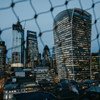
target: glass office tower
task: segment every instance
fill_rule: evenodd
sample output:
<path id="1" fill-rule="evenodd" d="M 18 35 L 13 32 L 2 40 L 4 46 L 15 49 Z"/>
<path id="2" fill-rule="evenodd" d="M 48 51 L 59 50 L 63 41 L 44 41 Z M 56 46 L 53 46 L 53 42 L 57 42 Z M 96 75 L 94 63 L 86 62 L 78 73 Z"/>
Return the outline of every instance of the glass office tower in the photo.
<path id="1" fill-rule="evenodd" d="M 89 78 L 90 76 L 89 71 L 90 73 L 90 58 L 91 40 L 91 15 L 87 12 L 81 9 L 75 8 L 76 9 L 71 9 L 65 10 L 61 12 L 55 17 L 54 24 L 54 32 L 53 30 L 54 35 L 54 39 L 55 49 L 57 65 L 58 73 L 59 78 L 62 79 L 66 78 L 71 79 L 80 79 Z"/>
<path id="2" fill-rule="evenodd" d="M 26 46 L 27 50 L 26 54 L 27 53 L 26 55 L 28 57 L 26 58 L 27 60 L 27 67 L 31 67 L 32 68 L 36 67 L 38 59 L 39 52 L 38 49 L 38 44 L 36 32 L 32 31 L 29 31 L 28 29 L 27 34 L 27 48 Z"/>

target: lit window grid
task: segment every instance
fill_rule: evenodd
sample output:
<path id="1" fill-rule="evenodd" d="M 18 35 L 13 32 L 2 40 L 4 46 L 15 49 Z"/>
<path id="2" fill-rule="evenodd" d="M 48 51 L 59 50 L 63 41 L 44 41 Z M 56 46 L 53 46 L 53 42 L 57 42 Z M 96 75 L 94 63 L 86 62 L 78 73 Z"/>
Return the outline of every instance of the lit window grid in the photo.
<path id="1" fill-rule="evenodd" d="M 58 25 L 60 26 L 56 28 L 58 29 L 56 30 L 54 30 L 54 36 L 56 48 L 56 59 L 57 57 L 61 59 L 59 59 L 57 59 L 58 66 L 59 64 L 59 60 L 61 61 L 60 62 L 63 61 L 64 58 L 62 57 L 61 56 L 61 53 L 59 54 L 59 50 L 60 51 L 62 50 L 63 54 L 67 56 L 67 53 L 68 54 L 73 56 L 69 56 L 70 59 L 69 60 L 67 59 L 65 64 L 67 65 L 71 64 L 72 66 L 73 64 L 72 65 L 74 59 L 77 63 L 79 57 L 80 57 L 81 56 L 81 57 L 81 58 L 83 61 L 87 60 L 88 62 L 89 58 L 90 50 L 89 51 L 90 47 L 90 43 L 91 45 L 90 40 L 90 34 L 87 36 L 89 36 L 88 38 L 86 37 L 83 42 L 86 44 L 87 44 L 88 41 L 89 45 L 86 45 L 87 47 L 83 47 L 83 45 L 83 43 L 82 43 L 79 41 L 80 37 L 80 36 L 84 35 L 84 30 L 81 30 L 77 29 L 80 34 L 78 37 L 78 40 L 77 38 L 75 39 L 73 38 L 73 34 L 71 38 L 72 40 L 71 42 L 70 39 L 66 38 L 67 39 L 65 39 L 65 35 L 67 38 L 66 34 L 68 35 L 69 34 L 70 34 L 72 29 L 70 28 L 72 28 L 70 24 L 69 22 L 68 24 L 68 20 L 65 20 L 69 18 L 67 18 L 63 20 L 62 21 L 58 21 L 57 24 Z M 76 50 L 72 49 L 76 47 L 74 47 L 72 48 L 73 42 L 72 44 L 73 40 L 76 40 L 78 45 L 76 46 L 80 45 L 78 46 L 82 45 L 80 46 L 84 48 L 82 49 L 85 51 L 83 52 L 78 56 L 75 55 L 75 53 L 72 53 Z M 86 28 L 84 25 L 84 21 L 80 20 L 81 19 L 77 17 L 78 20 L 76 21 L 81 22 L 79 23 L 83 25 L 81 26 Z M 86 33 L 90 33 L 91 29 L 90 31 L 90 26 L 85 30 Z M 60 47 L 57 45 L 59 42 L 59 40 L 61 40 L 61 47 Z M 87 24 L 89 25 L 91 25 L 91 21 L 89 19 L 89 23 L 87 20 Z M 58 40 L 57 38 L 59 37 L 61 39 Z M 71 48 L 71 50 L 66 48 L 69 48 L 67 47 Z M 85 57 L 82 57 L 85 56 L 85 55 L 89 55 Z M 74 31 L 75 30 L 73 27 L 73 31 Z M 64 43 L 62 40 L 65 40 Z M 70 51 L 72 51 L 72 52 L 71 54 Z M 82 54 L 83 53 L 83 54 L 84 55 L 82 56 L 81 55 L 83 55 Z M 75 32 L 73 32 L 71 32 L 73 33 Z M 57 33 L 57 37 L 56 35 Z M 63 51 L 64 49 L 64 53 Z M 59 55 L 60 55 L 59 57 L 58 55 Z M 67 58 L 69 57 L 65 57 Z M 73 60 L 71 60 L 72 58 Z M 68 31 L 69 30 L 71 31 Z M 61 48 L 62 46 L 62 49 Z M 78 51 L 78 48 L 77 49 Z M 77 64 L 78 66 L 78 63 Z"/>

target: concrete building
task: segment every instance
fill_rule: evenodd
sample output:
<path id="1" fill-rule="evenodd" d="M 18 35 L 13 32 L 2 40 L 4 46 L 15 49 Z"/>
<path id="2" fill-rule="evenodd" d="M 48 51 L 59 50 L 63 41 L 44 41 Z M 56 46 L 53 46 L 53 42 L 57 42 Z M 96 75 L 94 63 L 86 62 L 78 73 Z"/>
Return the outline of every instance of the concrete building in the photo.
<path id="1" fill-rule="evenodd" d="M 37 64 L 39 52 L 38 49 L 38 45 L 36 32 L 30 31 L 28 29 L 27 34 L 27 45 L 26 50 L 27 48 L 26 53 L 27 53 L 26 56 L 26 62 L 27 64 L 26 63 L 27 66 L 32 68 L 36 66 Z"/>
<path id="2" fill-rule="evenodd" d="M 3 95 L 3 100 L 14 100 L 12 99 L 14 94 L 28 93 L 35 92 L 39 90 L 38 85 L 35 81 L 34 83 L 34 78 L 32 77 L 13 77 L 9 79 L 5 82 L 4 86 Z"/>
<path id="3" fill-rule="evenodd" d="M 38 82 L 44 79 L 49 80 L 47 81 L 52 81 L 52 76 L 49 71 L 49 67 L 45 67 L 41 66 L 43 67 L 38 67 L 34 68 L 32 73 L 36 76 L 36 82 Z"/>
<path id="4" fill-rule="evenodd" d="M 92 53 L 91 56 L 91 69 L 90 67 L 91 71 L 91 78 L 95 78 L 95 75 L 98 73 L 100 73 L 100 66 L 99 68 L 100 64 L 100 59 L 99 50 L 98 52 Z"/>
<path id="5" fill-rule="evenodd" d="M 59 13 L 55 18 L 54 27 L 54 32 L 53 30 L 54 36 L 54 40 L 55 48 L 56 58 L 58 73 L 59 78 L 61 79 L 65 78 L 72 79 L 80 79 L 89 78 L 90 76 L 90 57 L 91 39 L 91 15 L 87 12 L 81 9 L 75 8 L 76 9 L 71 9 L 65 10 Z"/>
<path id="6" fill-rule="evenodd" d="M 6 65 L 6 49 L 5 42 L 4 41 L 0 41 L 0 70 L 4 70 Z"/>

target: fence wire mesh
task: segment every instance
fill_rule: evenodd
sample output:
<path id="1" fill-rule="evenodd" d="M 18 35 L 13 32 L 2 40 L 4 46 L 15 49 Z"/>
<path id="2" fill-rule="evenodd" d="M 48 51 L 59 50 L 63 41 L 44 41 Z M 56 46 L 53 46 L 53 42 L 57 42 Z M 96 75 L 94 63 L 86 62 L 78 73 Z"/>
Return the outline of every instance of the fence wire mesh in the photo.
<path id="1" fill-rule="evenodd" d="M 72 8 L 77 7 L 75 8 L 80 8 L 87 11 L 88 12 L 92 15 L 92 28 L 91 45 L 91 52 L 94 52 L 99 51 L 99 56 L 100 54 L 100 19 L 100 15 L 99 11 L 100 7 L 100 0 L 7 0 L 9 1 L 4 0 L 0 0 L 0 33 L 1 39 L 6 41 L 6 43 L 8 50 L 8 54 L 9 56 L 9 52 L 12 48 L 12 24 L 16 23 L 18 21 L 21 23 L 26 33 L 26 30 L 32 30 L 37 32 L 39 44 L 40 52 L 46 43 L 51 48 L 52 48 L 54 44 L 53 41 L 53 34 L 52 36 L 53 30 L 53 23 L 55 19 L 54 19 L 57 14 L 62 11 L 66 9 Z M 51 38 L 51 41 L 48 41 L 49 38 Z M 99 65 L 100 67 L 100 62 Z"/>

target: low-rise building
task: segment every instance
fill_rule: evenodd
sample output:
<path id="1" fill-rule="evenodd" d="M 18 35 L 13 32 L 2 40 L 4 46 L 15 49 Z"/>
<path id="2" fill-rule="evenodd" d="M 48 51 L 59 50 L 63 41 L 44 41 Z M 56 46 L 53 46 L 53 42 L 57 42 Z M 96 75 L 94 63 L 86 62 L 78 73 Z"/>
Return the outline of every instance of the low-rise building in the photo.
<path id="1" fill-rule="evenodd" d="M 3 100 L 7 100 L 12 99 L 14 94 L 26 93 L 38 91 L 39 90 L 38 85 L 34 80 L 34 78 L 32 77 L 13 77 L 9 79 L 8 79 L 5 84 L 4 87 L 3 95 L 4 93 L 3 98 Z"/>
<path id="2" fill-rule="evenodd" d="M 49 72 L 49 67 L 38 67 L 34 68 L 32 73 L 36 76 L 36 80 L 37 82 L 43 79 L 45 79 L 49 81 L 52 81 L 52 77 L 50 73 Z"/>

